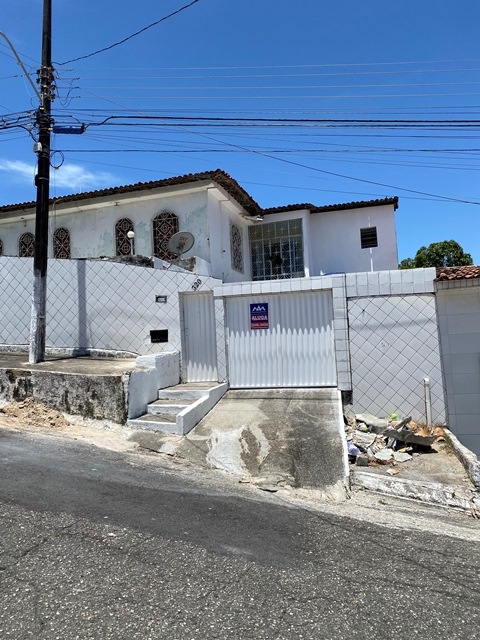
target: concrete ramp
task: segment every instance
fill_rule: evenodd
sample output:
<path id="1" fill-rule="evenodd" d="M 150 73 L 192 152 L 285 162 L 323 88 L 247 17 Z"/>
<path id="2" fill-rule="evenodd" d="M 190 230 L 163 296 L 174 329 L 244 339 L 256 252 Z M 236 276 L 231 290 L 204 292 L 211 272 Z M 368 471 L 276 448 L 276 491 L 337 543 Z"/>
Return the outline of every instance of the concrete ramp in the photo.
<path id="1" fill-rule="evenodd" d="M 283 482 L 294 486 L 319 490 L 325 498 L 337 500 L 345 499 L 348 489 L 349 474 L 340 393 L 337 389 L 306 389 L 230 390 L 187 436 L 174 442 L 169 438 L 148 448 L 185 457 L 193 462 L 224 470 L 240 477 L 246 477 L 273 487 Z M 152 437 L 147 434 L 136 434 L 133 439 L 143 446 L 147 446 Z"/>

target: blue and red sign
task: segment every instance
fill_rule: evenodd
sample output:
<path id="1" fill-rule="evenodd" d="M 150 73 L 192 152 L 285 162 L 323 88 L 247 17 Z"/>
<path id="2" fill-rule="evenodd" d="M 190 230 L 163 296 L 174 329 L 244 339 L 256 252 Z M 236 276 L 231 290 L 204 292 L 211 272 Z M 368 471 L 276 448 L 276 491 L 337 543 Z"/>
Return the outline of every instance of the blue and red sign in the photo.
<path id="1" fill-rule="evenodd" d="M 269 329 L 269 322 L 268 303 L 256 303 L 254 304 L 250 304 L 250 321 L 251 329 Z"/>

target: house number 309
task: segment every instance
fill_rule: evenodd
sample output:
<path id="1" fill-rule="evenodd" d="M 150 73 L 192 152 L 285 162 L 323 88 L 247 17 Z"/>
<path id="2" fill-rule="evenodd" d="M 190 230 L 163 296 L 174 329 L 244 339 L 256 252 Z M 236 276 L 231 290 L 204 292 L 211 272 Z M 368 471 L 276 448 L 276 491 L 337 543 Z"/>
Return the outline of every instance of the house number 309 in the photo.
<path id="1" fill-rule="evenodd" d="M 202 282 L 201 279 L 197 279 L 192 285 L 192 287 L 191 287 L 193 291 L 197 291 L 197 290 L 200 286 Z"/>

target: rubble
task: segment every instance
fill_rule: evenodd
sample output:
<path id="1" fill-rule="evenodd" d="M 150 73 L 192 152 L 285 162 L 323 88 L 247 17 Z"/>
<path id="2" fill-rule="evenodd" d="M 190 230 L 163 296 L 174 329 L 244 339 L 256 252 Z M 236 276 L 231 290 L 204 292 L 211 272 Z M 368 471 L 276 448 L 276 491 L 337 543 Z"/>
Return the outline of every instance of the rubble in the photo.
<path id="1" fill-rule="evenodd" d="M 385 418 L 379 418 L 371 414 L 367 413 L 360 414 L 356 414 L 355 418 L 358 424 L 363 423 L 369 427 L 372 432 L 378 433 L 382 433 L 384 429 L 388 426 L 388 420 Z"/>
<path id="2" fill-rule="evenodd" d="M 370 466 L 375 467 L 388 466 L 386 472 L 390 475 L 396 475 L 416 456 L 426 452 L 431 452 L 433 443 L 445 441 L 443 429 L 439 427 L 432 429 L 414 422 L 411 416 L 399 418 L 396 413 L 382 419 L 369 413 L 351 415 L 344 416 L 344 420 L 348 454 L 351 464 L 364 467 Z"/>
<path id="3" fill-rule="evenodd" d="M 384 434 L 387 438 L 391 438 L 397 441 L 409 444 L 414 444 L 422 446 L 429 447 L 437 440 L 437 436 L 433 435 L 431 436 L 427 436 L 417 435 L 413 432 L 408 429 L 403 429 L 399 430 L 395 429 L 387 429 Z"/>

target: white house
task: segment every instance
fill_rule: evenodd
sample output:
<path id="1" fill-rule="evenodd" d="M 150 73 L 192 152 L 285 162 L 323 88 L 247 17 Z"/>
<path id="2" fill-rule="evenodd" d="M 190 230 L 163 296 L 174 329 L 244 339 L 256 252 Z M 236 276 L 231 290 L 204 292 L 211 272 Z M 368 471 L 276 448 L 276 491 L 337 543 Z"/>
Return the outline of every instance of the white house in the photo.
<path id="1" fill-rule="evenodd" d="M 398 261 L 394 213 L 398 205 L 397 197 L 325 206 L 299 204 L 263 209 L 230 175 L 218 170 L 70 195 L 52 199 L 49 213 L 50 235 L 49 256 L 55 258 L 90 258 L 131 254 L 131 245 L 126 233 L 134 231 L 134 254 L 168 259 L 172 258 L 167 246 L 169 238 L 178 231 L 190 231 L 195 237 L 195 245 L 183 258 L 196 258 L 189 261 L 191 271 L 230 282 L 281 279 L 314 276 L 329 273 L 348 273 L 397 269 Z M 0 206 L 0 255 L 29 257 L 34 254 L 35 202 L 24 203 Z"/>

